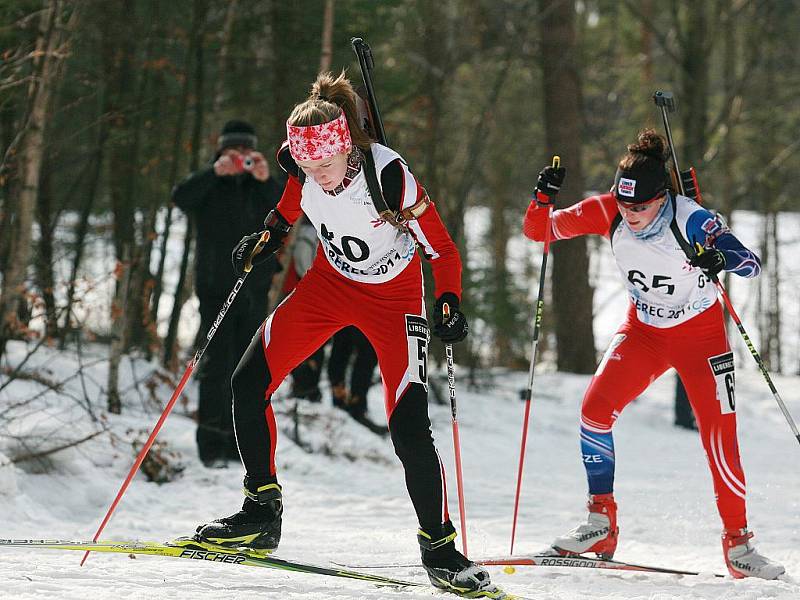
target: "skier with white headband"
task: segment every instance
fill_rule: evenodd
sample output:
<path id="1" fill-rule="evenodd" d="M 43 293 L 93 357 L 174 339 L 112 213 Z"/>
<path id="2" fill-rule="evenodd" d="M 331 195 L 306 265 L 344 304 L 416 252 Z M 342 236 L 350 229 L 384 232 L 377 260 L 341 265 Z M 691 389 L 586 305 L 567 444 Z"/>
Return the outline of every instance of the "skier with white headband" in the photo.
<path id="1" fill-rule="evenodd" d="M 630 299 L 627 318 L 613 338 L 585 394 L 580 418 L 580 443 L 589 487 L 588 520 L 552 542 L 557 554 L 570 555 L 592 552 L 603 558 L 612 558 L 618 542 L 617 507 L 614 496 L 615 455 L 612 428 L 622 410 L 668 368 L 675 367 L 686 388 L 711 471 L 718 510 L 723 524 L 722 543 L 725 562 L 732 576 L 774 579 L 784 572 L 784 567 L 758 553 L 750 541 L 753 535 L 747 528 L 744 473 L 740 461 L 737 438 L 734 387 L 734 358 L 727 340 L 722 307 L 710 277 L 724 271 L 748 278 L 760 274 L 759 257 L 742 245 L 719 218 L 689 198 L 672 192 L 665 140 L 652 129 L 642 130 L 619 162 L 612 192 L 585 199 L 563 210 L 555 210 L 550 221 L 546 216 L 564 179 L 564 168 L 547 167 L 541 171 L 533 200 L 527 210 L 522 228 L 527 237 L 541 242 L 549 225 L 553 241 L 597 233 L 609 239 L 617 265 L 626 283 Z M 686 261 L 688 247 L 693 258 Z"/>
<path id="2" fill-rule="evenodd" d="M 422 185 L 418 183 L 400 154 L 371 140 L 358 123 L 355 92 L 344 74 L 320 73 L 307 100 L 294 108 L 287 122 L 287 140 L 278 153 L 278 162 L 289 176 L 282 198 L 265 222 L 268 240 L 252 264 L 263 262 L 280 248 L 293 224 L 304 212 L 316 229 L 320 244 L 314 263 L 294 290 L 263 323 L 238 365 L 232 379 L 235 434 L 245 469 L 243 509 L 232 515 L 197 527 L 197 537 L 203 541 L 272 551 L 279 545 L 283 507 L 282 490 L 276 474 L 275 453 L 277 429 L 270 398 L 289 372 L 341 328 L 354 325 L 364 333 L 376 351 L 384 386 L 386 412 L 392 444 L 404 468 L 407 488 L 418 518 L 422 562 L 434 586 L 469 597 L 504 598 L 504 593 L 491 584 L 488 572 L 457 552 L 453 539 L 457 536 L 448 514 L 444 469 L 433 442 L 427 410 L 427 350 L 429 338 L 419 247 L 431 264 L 435 282 L 434 334 L 447 343 L 463 341 L 469 330 L 460 306 L 462 268 L 459 253 Z M 233 251 L 234 269 L 240 274 L 264 231 L 243 238 Z M 388 210 L 379 209 L 381 195 Z"/>

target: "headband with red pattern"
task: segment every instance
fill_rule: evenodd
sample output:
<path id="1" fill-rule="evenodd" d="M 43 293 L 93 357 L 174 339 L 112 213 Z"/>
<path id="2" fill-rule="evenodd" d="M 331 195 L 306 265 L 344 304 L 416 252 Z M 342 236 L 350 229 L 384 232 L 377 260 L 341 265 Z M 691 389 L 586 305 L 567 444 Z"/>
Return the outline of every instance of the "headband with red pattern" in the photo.
<path id="1" fill-rule="evenodd" d="M 349 153 L 352 148 L 352 141 L 344 111 L 337 118 L 319 125 L 303 126 L 294 126 L 287 123 L 287 132 L 290 152 L 295 161 L 310 161 L 328 158 L 340 153 Z"/>

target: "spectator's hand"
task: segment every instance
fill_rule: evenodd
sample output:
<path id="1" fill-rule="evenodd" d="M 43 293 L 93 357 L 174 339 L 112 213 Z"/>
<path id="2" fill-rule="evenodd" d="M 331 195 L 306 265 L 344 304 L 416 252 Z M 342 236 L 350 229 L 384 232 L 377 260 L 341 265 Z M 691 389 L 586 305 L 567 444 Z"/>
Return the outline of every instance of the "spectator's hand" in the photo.
<path id="1" fill-rule="evenodd" d="M 453 343 L 461 341 L 467 336 L 469 329 L 465 315 L 459 309 L 460 303 L 458 298 L 454 293 L 448 292 L 444 292 L 437 300 L 435 304 L 433 318 L 434 322 L 433 333 L 445 343 Z M 445 319 L 444 310 L 445 303 L 448 306 L 449 314 Z"/>
<path id="2" fill-rule="evenodd" d="M 250 171 L 253 177 L 257 180 L 263 182 L 267 180 L 270 177 L 269 166 L 263 154 L 257 151 L 253 151 L 248 155 L 253 161 L 253 166 Z"/>
<path id="3" fill-rule="evenodd" d="M 540 205 L 547 206 L 553 202 L 561 187 L 565 178 L 566 170 L 564 167 L 547 166 L 540 171 L 534 193 L 535 200 Z"/>
<path id="4" fill-rule="evenodd" d="M 238 151 L 231 149 L 226 149 L 220 157 L 215 162 L 213 166 L 215 174 L 218 176 L 233 176 L 245 172 L 242 163 L 244 158 Z"/>

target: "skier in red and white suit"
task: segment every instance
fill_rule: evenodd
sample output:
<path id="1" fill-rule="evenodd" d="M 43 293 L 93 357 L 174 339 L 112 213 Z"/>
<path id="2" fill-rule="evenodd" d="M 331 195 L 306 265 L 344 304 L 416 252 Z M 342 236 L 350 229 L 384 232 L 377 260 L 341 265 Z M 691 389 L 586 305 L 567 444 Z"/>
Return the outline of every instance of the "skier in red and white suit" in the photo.
<path id="1" fill-rule="evenodd" d="M 785 571 L 783 567 L 759 554 L 749 541 L 745 501 L 745 479 L 739 456 L 736 428 L 733 357 L 726 335 L 722 308 L 710 277 L 724 270 L 748 278 L 760 274 L 760 260 L 734 237 L 720 219 L 689 198 L 671 193 L 664 139 L 652 130 L 644 130 L 620 161 L 611 193 L 591 197 L 552 215 L 551 234 L 553 241 L 594 233 L 609 238 L 617 265 L 631 295 L 627 318 L 611 341 L 584 397 L 581 413 L 581 446 L 589 487 L 588 520 L 555 541 L 552 546 L 563 555 L 594 552 L 603 557 L 613 556 L 617 543 L 616 505 L 613 494 L 615 459 L 612 426 L 623 409 L 670 367 L 675 368 L 685 386 L 694 412 L 712 475 L 718 510 L 723 523 L 722 545 L 727 566 L 734 577 L 752 576 L 773 579 Z M 523 231 L 531 239 L 544 240 L 549 207 L 563 180 L 565 170 L 548 167 L 540 173 L 536 194 L 525 215 Z"/>
<path id="2" fill-rule="evenodd" d="M 270 398 L 289 372 L 341 328 L 353 325 L 363 332 L 377 353 L 385 394 L 385 408 L 392 442 L 405 470 L 407 488 L 418 517 L 422 561 L 433 584 L 449 591 L 468 591 L 487 597 L 495 597 L 487 571 L 473 564 L 454 548 L 455 530 L 449 518 L 443 467 L 433 442 L 427 410 L 427 356 L 429 336 L 418 246 L 431 262 L 435 281 L 434 334 L 450 344 L 465 338 L 469 327 L 459 307 L 462 269 L 459 254 L 424 188 L 416 181 L 402 157 L 388 147 L 372 142 L 358 124 L 354 92 L 347 78 L 324 73 L 318 76 L 308 100 L 295 107 L 287 122 L 288 139 L 277 158 L 289 177 L 281 200 L 266 222 L 266 231 L 243 238 L 232 254 L 235 269 L 241 273 L 260 238 L 270 237 L 252 263 L 263 261 L 280 247 L 291 226 L 304 212 L 316 229 L 321 244 L 312 265 L 291 294 L 268 316 L 241 360 L 232 378 L 235 433 L 245 470 L 243 510 L 233 515 L 198 527 L 198 536 L 206 541 L 274 550 L 279 542 L 283 498 L 276 474 L 275 454 L 277 429 Z M 368 179 L 372 174 L 394 216 L 379 215 L 372 198 Z M 445 304 L 450 308 L 448 318 L 443 316 Z"/>

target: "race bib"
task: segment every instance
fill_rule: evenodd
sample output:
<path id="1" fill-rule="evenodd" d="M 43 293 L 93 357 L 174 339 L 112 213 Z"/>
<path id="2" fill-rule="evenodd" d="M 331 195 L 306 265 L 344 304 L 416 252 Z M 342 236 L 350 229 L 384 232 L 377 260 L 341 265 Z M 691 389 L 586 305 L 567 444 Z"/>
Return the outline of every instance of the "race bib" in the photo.
<path id="1" fill-rule="evenodd" d="M 716 382 L 716 393 L 720 406 L 721 413 L 726 414 L 735 413 L 735 388 L 734 359 L 732 351 L 724 354 L 708 358 L 709 364 Z"/>
<path id="2" fill-rule="evenodd" d="M 408 368 L 409 382 L 415 382 L 423 385 L 427 392 L 427 352 L 429 335 L 428 330 L 428 324 L 426 319 L 420 316 L 405 314 L 407 334 Z"/>

